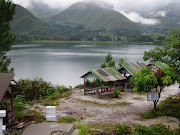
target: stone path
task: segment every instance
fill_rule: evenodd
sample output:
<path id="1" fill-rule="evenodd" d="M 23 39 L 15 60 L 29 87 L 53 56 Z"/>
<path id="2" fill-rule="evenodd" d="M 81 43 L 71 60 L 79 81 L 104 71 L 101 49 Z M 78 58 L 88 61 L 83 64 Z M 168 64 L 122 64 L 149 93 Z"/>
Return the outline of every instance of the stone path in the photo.
<path id="1" fill-rule="evenodd" d="M 71 135 L 71 132 L 72 134 L 74 128 L 74 124 L 66 124 L 51 122 L 42 122 L 44 123 L 33 124 L 27 127 L 25 130 L 22 135 L 49 135 L 53 132 L 58 131 L 63 131 L 61 132 L 68 134 L 66 135 Z"/>

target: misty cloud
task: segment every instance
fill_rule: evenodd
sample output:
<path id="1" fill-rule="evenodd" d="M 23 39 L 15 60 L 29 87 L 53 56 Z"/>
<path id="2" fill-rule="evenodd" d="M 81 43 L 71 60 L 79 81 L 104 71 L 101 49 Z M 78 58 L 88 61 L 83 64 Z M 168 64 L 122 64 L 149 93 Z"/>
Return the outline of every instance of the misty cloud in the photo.
<path id="1" fill-rule="evenodd" d="M 159 20 L 155 19 L 149 19 L 142 17 L 140 13 L 132 12 L 126 13 L 126 12 L 122 10 L 122 11 L 119 12 L 121 13 L 125 16 L 130 20 L 134 22 L 143 24 L 154 25 L 159 23 Z"/>
<path id="2" fill-rule="evenodd" d="M 165 17 L 167 12 L 165 11 L 159 11 L 155 13 L 153 13 L 153 16 L 157 17 L 160 16 Z"/>
<path id="3" fill-rule="evenodd" d="M 179 2 L 179 0 L 135 0 L 137 1 L 131 0 L 12 0 L 12 1 L 25 7 L 30 7 L 32 2 L 38 4 L 42 3 L 46 5 L 51 8 L 57 8 L 62 10 L 68 7 L 77 2 L 94 2 L 101 6 L 108 8 L 110 8 L 121 13 L 131 20 L 138 23 L 155 25 L 155 24 L 159 23 L 159 21 L 155 19 L 148 19 L 142 16 L 142 14 L 146 13 L 148 17 L 153 11 L 155 9 L 158 7 L 162 7 L 172 2 Z M 162 11 L 156 12 L 155 16 L 165 16 L 166 14 L 166 12 Z"/>

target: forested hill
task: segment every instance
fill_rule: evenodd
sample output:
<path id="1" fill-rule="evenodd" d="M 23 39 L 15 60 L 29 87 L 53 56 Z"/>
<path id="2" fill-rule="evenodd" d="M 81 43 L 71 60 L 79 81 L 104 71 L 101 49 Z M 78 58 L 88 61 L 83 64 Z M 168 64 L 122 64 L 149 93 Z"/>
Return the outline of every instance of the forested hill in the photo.
<path id="1" fill-rule="evenodd" d="M 74 4 L 57 15 L 52 17 L 51 20 L 51 21 L 55 21 L 56 23 L 63 22 L 67 22 L 71 23 L 82 24 L 88 26 L 89 26 L 94 29 L 98 29 L 103 28 L 109 31 L 109 30 L 118 29 L 137 30 L 141 30 L 142 26 L 141 28 L 140 25 L 131 21 L 126 17 L 118 12 L 114 11 L 110 9 L 104 8 L 92 3 L 87 3 L 79 2 Z"/>
<path id="2" fill-rule="evenodd" d="M 12 31 L 16 32 L 17 33 L 25 33 L 32 32 L 32 31 L 40 29 L 42 27 L 43 23 L 41 20 L 37 18 L 33 15 L 26 9 L 19 5 L 16 5 L 16 13 L 11 23 L 11 27 Z"/>

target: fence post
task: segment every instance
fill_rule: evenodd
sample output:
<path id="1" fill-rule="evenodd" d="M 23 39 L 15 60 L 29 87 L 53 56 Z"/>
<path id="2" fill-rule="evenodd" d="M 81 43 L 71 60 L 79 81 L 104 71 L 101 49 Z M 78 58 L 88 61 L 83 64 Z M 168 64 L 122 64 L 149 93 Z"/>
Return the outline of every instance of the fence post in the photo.
<path id="1" fill-rule="evenodd" d="M 6 126 L 4 125 L 3 124 L 3 119 L 6 115 L 6 110 L 0 110 L 0 135 L 4 135 L 5 133 Z"/>

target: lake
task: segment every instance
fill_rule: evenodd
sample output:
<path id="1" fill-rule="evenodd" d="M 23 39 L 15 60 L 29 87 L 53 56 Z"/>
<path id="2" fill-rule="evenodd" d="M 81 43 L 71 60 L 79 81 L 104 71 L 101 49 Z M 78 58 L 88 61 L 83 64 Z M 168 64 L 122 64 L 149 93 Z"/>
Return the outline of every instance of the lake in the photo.
<path id="1" fill-rule="evenodd" d="M 7 54 L 12 60 L 11 66 L 15 68 L 15 80 L 30 78 L 31 79 L 39 77 L 56 85 L 56 84 L 68 86 L 74 86 L 78 84 L 83 84 L 83 79 L 80 77 L 91 69 L 100 68 L 101 63 L 104 63 L 105 57 L 109 52 L 111 52 L 115 61 L 117 65 L 120 58 L 124 58 L 125 61 L 130 62 L 134 62 L 139 61 L 143 62 L 143 52 L 160 46 L 150 45 L 130 45 L 108 44 L 24 44 L 22 45 L 13 45 L 12 50 Z"/>

